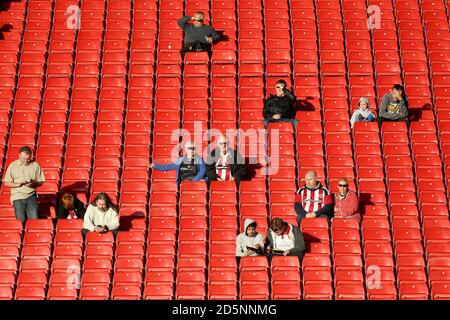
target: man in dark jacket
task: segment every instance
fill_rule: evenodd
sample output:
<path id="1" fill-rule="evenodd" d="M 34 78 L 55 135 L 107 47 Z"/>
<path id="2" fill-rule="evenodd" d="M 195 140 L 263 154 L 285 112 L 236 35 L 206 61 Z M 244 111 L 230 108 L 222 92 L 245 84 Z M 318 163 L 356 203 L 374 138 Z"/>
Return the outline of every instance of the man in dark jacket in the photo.
<path id="1" fill-rule="evenodd" d="M 197 12 L 193 17 L 188 16 L 184 17 L 178 20 L 178 25 L 182 28 L 185 33 L 185 37 L 184 46 L 181 50 L 181 55 L 184 57 L 185 52 L 200 51 L 207 51 L 210 55 L 211 51 L 211 47 L 214 41 L 220 40 L 220 37 L 212 27 L 204 24 L 205 16 L 203 12 Z M 193 24 L 188 23 L 192 18 Z"/>
<path id="2" fill-rule="evenodd" d="M 408 104 L 406 95 L 405 95 L 403 86 L 399 84 L 395 84 L 392 88 L 390 93 L 386 94 L 383 96 L 379 111 L 379 122 L 408 122 Z"/>
<path id="3" fill-rule="evenodd" d="M 269 230 L 267 231 L 266 242 L 266 249 L 265 251 L 269 259 L 274 255 L 293 256 L 298 256 L 301 262 L 305 251 L 305 244 L 303 236 L 299 228 L 282 220 L 281 218 L 272 218 Z"/>
<path id="4" fill-rule="evenodd" d="M 298 122 L 295 118 L 296 114 L 295 106 L 295 102 L 296 98 L 292 93 L 287 90 L 287 83 L 283 80 L 278 80 L 275 87 L 276 91 L 276 95 L 272 95 L 266 100 L 263 111 L 264 121 L 265 126 L 267 127 L 269 122 L 286 122 L 288 121 L 292 123 L 295 130 Z"/>
<path id="5" fill-rule="evenodd" d="M 245 180 L 246 173 L 245 162 L 241 155 L 236 150 L 229 148 L 229 139 L 225 136 L 220 136 L 218 139 L 218 148 L 211 151 L 207 158 L 206 167 L 208 181 L 235 181 L 238 186 L 241 180 Z"/>

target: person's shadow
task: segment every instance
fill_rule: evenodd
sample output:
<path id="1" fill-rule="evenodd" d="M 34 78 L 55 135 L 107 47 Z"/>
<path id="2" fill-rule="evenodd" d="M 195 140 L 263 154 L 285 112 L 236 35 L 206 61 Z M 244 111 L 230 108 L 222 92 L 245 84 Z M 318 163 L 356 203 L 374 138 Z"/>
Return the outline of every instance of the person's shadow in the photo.
<path id="1" fill-rule="evenodd" d="M 432 105 L 428 104 L 424 104 L 422 107 L 418 108 L 409 108 L 408 112 L 409 114 L 409 119 L 412 123 L 412 121 L 417 122 L 421 120 L 434 120 L 429 118 L 429 117 L 425 119 L 425 111 L 431 111 L 431 113 L 433 109 Z"/>
<path id="2" fill-rule="evenodd" d="M 295 106 L 296 112 L 299 111 L 315 111 L 317 108 L 310 102 L 307 100 L 311 100 L 314 98 L 310 97 L 305 98 L 307 99 L 297 99 L 296 102 Z"/>
<path id="3" fill-rule="evenodd" d="M 5 40 L 5 36 L 4 33 L 6 32 L 10 32 L 13 28 L 14 27 L 10 24 L 4 24 L 4 25 L 0 27 L 0 40 Z"/>

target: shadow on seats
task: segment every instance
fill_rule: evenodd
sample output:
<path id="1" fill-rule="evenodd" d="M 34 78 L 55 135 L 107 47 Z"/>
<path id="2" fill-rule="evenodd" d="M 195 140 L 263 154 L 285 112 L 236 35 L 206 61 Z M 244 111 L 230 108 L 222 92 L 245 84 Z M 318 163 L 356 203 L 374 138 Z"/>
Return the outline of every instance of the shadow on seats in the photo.
<path id="1" fill-rule="evenodd" d="M 5 38 L 4 33 L 6 32 L 10 32 L 13 28 L 14 27 L 10 24 L 4 24 L 4 25 L 0 27 L 0 40 L 5 40 Z"/>
<path id="2" fill-rule="evenodd" d="M 224 32 L 226 31 L 222 30 L 216 30 L 216 32 L 220 37 L 219 43 L 220 42 L 228 41 L 230 40 L 229 36 L 225 35 Z"/>
<path id="3" fill-rule="evenodd" d="M 245 157 L 246 176 L 246 180 L 251 180 L 256 177 L 257 171 L 257 170 L 262 168 L 263 166 L 259 163 L 254 163 L 257 162 L 255 158 L 247 157 Z"/>
<path id="4" fill-rule="evenodd" d="M 316 107 L 310 102 L 307 100 L 311 100 L 314 98 L 310 97 L 305 98 L 307 99 L 297 99 L 296 104 L 296 112 L 299 111 L 315 111 L 316 109 Z"/>
<path id="5" fill-rule="evenodd" d="M 307 253 L 311 253 L 311 250 L 312 244 L 317 243 L 321 243 L 321 240 L 307 232 L 302 232 L 305 243 L 305 254 Z"/>
<path id="6" fill-rule="evenodd" d="M 425 112 L 423 111 L 431 110 L 432 113 L 433 109 L 433 106 L 430 104 L 426 104 L 419 108 L 411 108 L 411 106 L 408 110 L 409 116 L 409 120 L 412 121 L 416 122 L 422 120 L 434 120 L 425 117 Z"/>
<path id="7" fill-rule="evenodd" d="M 119 230 L 122 231 L 129 231 L 133 229 L 132 227 L 133 225 L 133 221 L 137 220 L 141 220 L 145 221 L 146 214 L 142 211 L 136 211 L 131 215 L 125 216 L 121 216 L 120 219 L 120 225 Z"/>

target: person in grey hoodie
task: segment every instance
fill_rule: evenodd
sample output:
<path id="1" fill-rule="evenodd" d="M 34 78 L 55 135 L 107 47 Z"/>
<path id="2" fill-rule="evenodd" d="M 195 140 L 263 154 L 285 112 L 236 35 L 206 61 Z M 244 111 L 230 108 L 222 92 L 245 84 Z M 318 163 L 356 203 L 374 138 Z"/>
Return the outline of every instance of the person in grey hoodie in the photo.
<path id="1" fill-rule="evenodd" d="M 408 103 L 406 95 L 405 95 L 403 86 L 399 84 L 395 84 L 392 88 L 390 93 L 386 94 L 383 96 L 379 111 L 379 122 L 408 122 Z"/>
<path id="2" fill-rule="evenodd" d="M 257 226 L 256 222 L 252 219 L 247 218 L 244 222 L 244 232 L 238 235 L 236 241 L 236 256 L 240 257 L 245 256 L 255 256 L 262 255 L 264 251 L 264 240 L 263 236 L 256 231 Z M 251 247 L 253 249 L 247 249 Z"/>
<path id="3" fill-rule="evenodd" d="M 204 24 L 205 14 L 202 12 L 198 12 L 193 16 L 187 16 L 182 18 L 178 20 L 178 25 L 182 28 L 185 33 L 184 47 L 181 50 L 181 54 L 183 58 L 186 52 L 197 51 L 206 51 L 211 55 L 211 47 L 214 41 L 220 40 L 220 35 L 216 33 L 213 27 Z M 187 23 L 191 20 L 193 20 L 193 24 Z"/>
<path id="4" fill-rule="evenodd" d="M 370 122 L 375 120 L 375 116 L 371 109 L 370 108 L 369 100 L 365 97 L 361 97 L 358 102 L 358 107 L 359 108 L 354 111 L 350 120 L 352 129 L 355 123 L 356 122 Z"/>

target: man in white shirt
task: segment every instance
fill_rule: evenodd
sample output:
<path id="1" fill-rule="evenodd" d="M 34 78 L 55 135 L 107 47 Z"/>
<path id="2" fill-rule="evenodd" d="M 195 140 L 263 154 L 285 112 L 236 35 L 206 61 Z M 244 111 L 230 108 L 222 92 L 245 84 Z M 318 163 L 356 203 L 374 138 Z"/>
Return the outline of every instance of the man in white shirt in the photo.
<path id="1" fill-rule="evenodd" d="M 105 193 L 99 193 L 88 207 L 84 216 L 84 222 L 82 232 L 85 237 L 89 231 L 90 232 L 105 233 L 111 231 L 116 235 L 120 224 L 119 221 L 119 216 L 116 209 L 109 196 Z"/>

